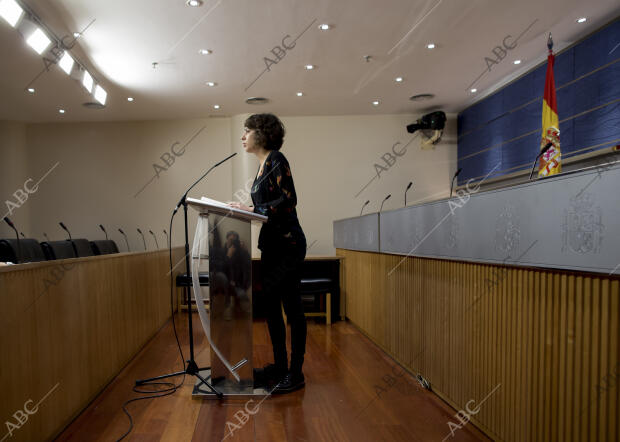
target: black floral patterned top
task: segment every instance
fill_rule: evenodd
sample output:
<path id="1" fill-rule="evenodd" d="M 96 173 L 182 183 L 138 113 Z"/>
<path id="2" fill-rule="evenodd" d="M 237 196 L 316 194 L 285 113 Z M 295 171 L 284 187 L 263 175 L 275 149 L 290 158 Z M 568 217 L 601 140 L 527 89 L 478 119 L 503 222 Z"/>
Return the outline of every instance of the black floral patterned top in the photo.
<path id="1" fill-rule="evenodd" d="M 289 163 L 281 152 L 272 150 L 267 157 L 261 174 L 257 173 L 251 191 L 251 195 L 254 205 L 254 212 L 267 216 L 268 220 L 262 227 L 260 232 L 258 246 L 262 251 L 268 250 L 277 250 L 290 245 L 305 245 L 305 236 L 298 219 L 296 210 L 297 198 Z"/>

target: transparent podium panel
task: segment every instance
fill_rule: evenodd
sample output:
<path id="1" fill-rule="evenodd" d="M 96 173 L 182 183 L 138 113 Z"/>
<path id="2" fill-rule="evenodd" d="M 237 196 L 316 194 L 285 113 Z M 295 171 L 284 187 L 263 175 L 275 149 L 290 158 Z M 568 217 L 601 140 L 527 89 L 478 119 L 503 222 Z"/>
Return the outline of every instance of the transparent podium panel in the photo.
<path id="1" fill-rule="evenodd" d="M 253 389 L 252 350 L 252 283 L 251 260 L 251 222 L 211 213 L 209 217 L 209 260 L 210 328 L 212 341 L 225 360 L 229 362 L 239 379 L 235 377 L 220 358 L 212 350 L 211 365 L 212 385 L 223 393 L 251 393 Z"/>

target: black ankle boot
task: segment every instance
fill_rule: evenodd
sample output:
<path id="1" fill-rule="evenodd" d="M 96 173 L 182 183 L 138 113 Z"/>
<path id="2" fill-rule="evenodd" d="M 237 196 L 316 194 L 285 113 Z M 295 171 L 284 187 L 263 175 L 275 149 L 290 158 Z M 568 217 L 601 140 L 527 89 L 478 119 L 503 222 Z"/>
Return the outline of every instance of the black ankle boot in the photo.
<path id="1" fill-rule="evenodd" d="M 281 381 L 278 385 L 273 392 L 273 394 L 283 394 L 295 391 L 304 387 L 305 383 L 305 379 L 303 373 L 301 372 L 296 373 L 288 372 Z"/>
<path id="2" fill-rule="evenodd" d="M 254 378 L 254 388 L 268 387 L 273 386 L 279 382 L 285 377 L 287 370 L 279 367 L 274 364 L 269 364 L 264 367 L 253 370 Z"/>

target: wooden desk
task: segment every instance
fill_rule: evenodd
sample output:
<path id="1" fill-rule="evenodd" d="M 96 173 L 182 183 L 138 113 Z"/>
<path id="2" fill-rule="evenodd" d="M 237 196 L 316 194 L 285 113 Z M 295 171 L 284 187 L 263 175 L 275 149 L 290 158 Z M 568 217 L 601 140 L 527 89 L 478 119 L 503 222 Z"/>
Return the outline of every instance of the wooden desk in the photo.
<path id="1" fill-rule="evenodd" d="M 19 425 L 14 414 L 26 406 L 30 411 L 48 393 L 47 397 L 19 428 L 14 428 L 11 441 L 51 440 L 96 397 L 170 317 L 170 284 L 168 251 L 127 253 L 51 261 L 0 267 L 0 350 L 3 356 L 0 366 L 0 415 L 4 420 Z M 183 258 L 182 247 L 173 250 L 173 263 Z M 1 437 L 7 433 L 5 424 Z"/>

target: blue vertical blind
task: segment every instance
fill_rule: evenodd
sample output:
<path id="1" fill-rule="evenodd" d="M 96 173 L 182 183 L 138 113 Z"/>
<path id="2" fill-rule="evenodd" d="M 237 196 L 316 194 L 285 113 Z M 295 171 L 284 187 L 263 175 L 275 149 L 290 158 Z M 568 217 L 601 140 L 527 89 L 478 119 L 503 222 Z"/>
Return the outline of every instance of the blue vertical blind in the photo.
<path id="1" fill-rule="evenodd" d="M 620 19 L 556 56 L 554 70 L 557 95 L 562 157 L 567 158 L 620 144 L 620 45 Z M 464 110 L 458 117 L 458 168 L 464 168 L 457 183 L 463 184 L 470 179 L 479 180 L 493 170 L 491 177 L 506 175 L 520 170 L 528 170 L 540 149 L 542 101 L 544 89 L 546 67 L 545 63 L 493 94 Z M 541 51 L 547 51 L 541 44 Z"/>

